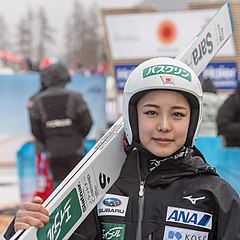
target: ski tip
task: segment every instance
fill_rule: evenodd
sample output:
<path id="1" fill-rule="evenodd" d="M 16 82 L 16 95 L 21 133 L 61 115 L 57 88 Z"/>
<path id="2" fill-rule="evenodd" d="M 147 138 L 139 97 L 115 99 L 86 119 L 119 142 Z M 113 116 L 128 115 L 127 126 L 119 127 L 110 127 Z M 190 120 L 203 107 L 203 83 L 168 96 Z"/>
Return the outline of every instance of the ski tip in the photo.
<path id="1" fill-rule="evenodd" d="M 232 29 L 232 32 L 234 32 L 234 26 L 232 13 L 231 9 L 230 2 L 226 2 L 225 4 L 227 5 L 229 13 L 230 20 Z"/>

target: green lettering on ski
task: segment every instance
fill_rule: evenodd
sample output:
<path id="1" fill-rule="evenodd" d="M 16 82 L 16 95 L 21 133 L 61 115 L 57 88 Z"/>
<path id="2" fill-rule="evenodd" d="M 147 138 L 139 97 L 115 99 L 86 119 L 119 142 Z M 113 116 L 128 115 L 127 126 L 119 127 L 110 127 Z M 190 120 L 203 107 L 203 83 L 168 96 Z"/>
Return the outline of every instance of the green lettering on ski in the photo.
<path id="1" fill-rule="evenodd" d="M 82 212 L 78 198 L 76 189 L 74 188 L 61 203 L 53 212 L 50 216 L 50 220 L 49 222 L 44 228 L 38 229 L 37 234 L 37 236 L 38 240 L 62 240 L 63 238 L 80 218 L 82 214 Z"/>

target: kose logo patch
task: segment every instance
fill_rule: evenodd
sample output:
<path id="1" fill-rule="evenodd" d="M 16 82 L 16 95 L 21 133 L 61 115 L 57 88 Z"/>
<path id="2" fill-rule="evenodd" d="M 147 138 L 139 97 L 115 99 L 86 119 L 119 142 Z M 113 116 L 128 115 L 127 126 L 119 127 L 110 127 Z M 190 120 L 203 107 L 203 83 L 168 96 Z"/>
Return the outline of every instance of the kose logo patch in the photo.
<path id="1" fill-rule="evenodd" d="M 192 230 L 191 229 L 179 228 L 167 226 L 166 225 L 164 233 L 164 237 L 163 240 L 208 240 L 208 232 Z"/>

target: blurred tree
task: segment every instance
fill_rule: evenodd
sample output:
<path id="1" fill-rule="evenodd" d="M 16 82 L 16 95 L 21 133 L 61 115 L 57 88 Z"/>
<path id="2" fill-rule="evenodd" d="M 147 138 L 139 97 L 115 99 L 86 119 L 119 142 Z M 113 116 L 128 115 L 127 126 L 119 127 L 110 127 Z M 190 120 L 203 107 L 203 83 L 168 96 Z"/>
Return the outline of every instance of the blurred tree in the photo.
<path id="1" fill-rule="evenodd" d="M 72 10 L 69 16 L 66 20 L 65 39 L 64 37 L 65 45 L 65 49 L 58 52 L 65 55 L 62 59 L 69 67 L 73 67 L 78 63 L 89 69 L 95 68 L 105 55 L 105 50 L 103 38 L 103 32 L 100 25 L 100 16 L 97 7 L 94 3 L 86 9 L 84 7 L 79 0 L 75 0 L 73 3 Z M 44 7 L 41 6 L 36 9 L 27 9 L 26 13 L 19 21 L 16 27 L 16 36 L 12 38 L 9 37 L 8 28 L 3 18 L 0 15 L 0 28 L 2 31 L 0 38 L 0 49 L 6 49 L 25 57 L 38 64 L 45 57 L 53 57 L 49 54 L 51 51 L 51 47 L 54 47 L 55 39 L 55 33 L 56 29 L 50 26 L 46 12 Z M 10 44 L 9 39 L 15 39 L 15 42 L 11 44 L 15 48 L 12 49 Z"/>
<path id="2" fill-rule="evenodd" d="M 93 3 L 91 7 L 89 7 L 88 15 L 86 24 L 86 28 L 84 37 L 83 42 L 83 54 L 85 61 L 86 66 L 90 67 L 97 66 L 98 63 L 102 56 L 102 52 L 104 48 L 104 43 L 100 33 L 100 19 L 98 13 L 98 11 L 95 4 Z"/>
<path id="3" fill-rule="evenodd" d="M 74 1 L 73 5 L 72 14 L 67 18 L 66 23 L 65 44 L 66 53 L 66 57 L 65 59 L 67 63 L 71 65 L 73 64 L 80 59 L 81 61 L 83 57 L 82 51 L 83 45 L 83 41 L 84 37 L 83 36 L 85 33 L 85 27 L 86 19 L 85 21 L 84 11 L 85 13 L 83 6 L 78 1 Z"/>
<path id="4" fill-rule="evenodd" d="M 95 5 L 90 6 L 87 12 L 79 1 L 75 0 L 73 4 L 72 12 L 68 18 L 66 22 L 65 41 L 65 47 L 66 51 L 65 58 L 66 63 L 70 66 L 74 66 L 77 62 L 82 64 L 90 70 L 93 66 L 96 66 L 102 54 L 103 42 L 100 37 L 99 25 L 99 18 L 97 8 Z"/>
<path id="5" fill-rule="evenodd" d="M 1 14 L 0 19 L 0 27 L 1 31 L 0 40 L 0 50 L 9 50 L 10 46 L 11 46 L 9 34 L 8 27 L 5 20 L 3 16 Z"/>
<path id="6" fill-rule="evenodd" d="M 30 9 L 27 10 L 26 15 L 21 18 L 17 26 L 16 49 L 15 51 L 19 54 L 28 59 L 34 60 L 34 62 L 39 62 L 48 54 L 50 45 L 54 43 L 54 38 L 55 28 L 50 27 L 47 15 L 44 7 L 38 7 L 36 14 Z"/>
<path id="7" fill-rule="evenodd" d="M 34 55 L 33 45 L 34 43 L 33 29 L 34 19 L 34 15 L 31 9 L 28 9 L 26 15 L 21 18 L 17 26 L 17 52 L 23 56 L 27 58 L 32 59 Z"/>
<path id="8" fill-rule="evenodd" d="M 51 27 L 50 27 L 47 15 L 44 7 L 39 7 L 37 16 L 37 20 L 36 25 L 37 25 L 36 30 L 37 28 L 36 39 L 36 54 L 37 58 L 39 61 L 44 57 L 47 55 L 50 44 L 56 43 L 55 42 L 54 35 L 55 29 Z"/>

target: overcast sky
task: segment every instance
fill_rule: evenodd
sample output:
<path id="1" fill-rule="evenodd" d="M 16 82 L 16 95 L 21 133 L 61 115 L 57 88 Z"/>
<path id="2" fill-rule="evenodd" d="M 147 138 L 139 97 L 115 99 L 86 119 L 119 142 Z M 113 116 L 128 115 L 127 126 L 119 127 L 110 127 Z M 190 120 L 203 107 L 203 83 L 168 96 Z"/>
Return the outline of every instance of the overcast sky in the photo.
<path id="1" fill-rule="evenodd" d="M 10 34 L 14 33 L 17 24 L 21 18 L 26 15 L 28 9 L 32 9 L 34 12 L 39 6 L 43 6 L 46 9 L 49 20 L 50 25 L 56 29 L 56 44 L 52 50 L 54 57 L 57 57 L 57 53 L 55 53 L 54 48 L 55 50 L 63 45 L 63 38 L 65 22 L 66 19 L 69 15 L 71 11 L 74 0 L 0 0 L 0 15 L 2 15 L 10 29 L 9 30 Z M 95 3 L 100 7 L 120 7 L 125 6 L 127 7 L 132 6 L 142 0 L 79 0 L 86 8 L 90 6 L 90 4 Z"/>
<path id="2" fill-rule="evenodd" d="M 64 20 L 69 14 L 74 1 L 75 0 L 0 0 L 0 13 L 5 17 L 6 21 L 12 24 L 16 23 L 18 19 L 19 19 L 25 14 L 26 14 L 28 8 L 36 9 L 40 6 L 44 6 L 46 10 L 50 20 L 52 24 L 59 25 L 61 25 Z M 96 0 L 79 0 L 80 2 L 86 6 L 95 1 Z"/>
<path id="3" fill-rule="evenodd" d="M 67 17 L 70 14 L 74 0 L 0 0 L 0 13 L 4 18 L 10 29 L 10 33 L 13 34 L 16 30 L 16 26 L 19 21 L 22 17 L 26 15 L 28 9 L 32 9 L 34 12 L 39 6 L 43 6 L 46 10 L 49 21 L 50 26 L 56 29 L 55 39 L 56 43 L 53 47 L 52 45 L 51 51 L 54 56 L 52 57 L 58 57 L 57 54 L 56 49 L 60 50 L 59 49 L 63 44 L 64 24 Z M 84 3 L 93 1 L 95 0 L 79 0 Z"/>
<path id="4" fill-rule="evenodd" d="M 46 8 L 50 21 L 56 25 L 60 25 L 61 26 L 65 19 L 69 14 L 71 10 L 72 5 L 75 0 L 0 0 L 0 14 L 4 16 L 7 22 L 8 22 L 12 25 L 25 14 L 28 8 L 36 9 L 39 6 L 43 6 Z M 142 0 L 78 0 L 86 7 L 90 6 L 90 4 L 95 3 L 100 7 L 116 7 L 127 6 L 125 7 L 131 6 Z"/>

